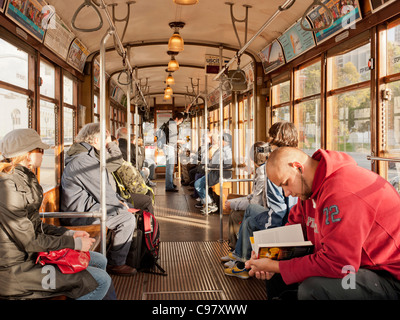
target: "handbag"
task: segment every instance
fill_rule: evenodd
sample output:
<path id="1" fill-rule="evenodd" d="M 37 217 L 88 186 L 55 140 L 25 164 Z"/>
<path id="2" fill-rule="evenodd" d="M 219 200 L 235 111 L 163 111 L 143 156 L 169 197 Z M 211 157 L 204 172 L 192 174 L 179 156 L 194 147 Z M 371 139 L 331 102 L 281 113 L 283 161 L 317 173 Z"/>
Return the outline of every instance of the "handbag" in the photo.
<path id="1" fill-rule="evenodd" d="M 39 252 L 36 262 L 43 266 L 47 264 L 53 264 L 57 265 L 62 273 L 67 274 L 71 274 L 79 272 L 86 269 L 88 267 L 90 259 L 90 253 L 88 250 L 87 252 L 75 250 L 69 248 L 60 249 L 60 250 L 45 252 Z"/>

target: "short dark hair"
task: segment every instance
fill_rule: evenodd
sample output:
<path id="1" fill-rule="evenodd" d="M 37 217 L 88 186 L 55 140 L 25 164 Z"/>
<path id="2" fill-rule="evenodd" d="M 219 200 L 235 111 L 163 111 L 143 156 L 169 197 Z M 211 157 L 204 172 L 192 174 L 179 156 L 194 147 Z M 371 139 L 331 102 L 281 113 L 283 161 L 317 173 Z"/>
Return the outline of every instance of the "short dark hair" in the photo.
<path id="1" fill-rule="evenodd" d="M 179 120 L 184 119 L 184 114 L 183 116 L 182 112 L 177 112 L 176 110 L 173 114 L 172 119 L 175 119 L 173 120 L 177 119 Z"/>

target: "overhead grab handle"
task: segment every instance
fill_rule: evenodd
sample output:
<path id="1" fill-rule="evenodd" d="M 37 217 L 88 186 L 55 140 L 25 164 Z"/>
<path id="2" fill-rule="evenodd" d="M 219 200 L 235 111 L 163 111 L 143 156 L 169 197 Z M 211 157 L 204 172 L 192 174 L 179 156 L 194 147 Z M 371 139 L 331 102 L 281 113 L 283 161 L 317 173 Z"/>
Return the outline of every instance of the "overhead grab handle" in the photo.
<path id="1" fill-rule="evenodd" d="M 306 31 L 318 32 L 325 29 L 329 27 L 333 24 L 333 20 L 334 20 L 331 10 L 324 4 L 323 4 L 321 0 L 314 0 L 314 2 L 307 8 L 302 17 L 300 24 L 301 28 Z M 305 25 L 304 24 L 304 19 L 305 21 L 307 15 L 313 10 L 318 7 L 319 6 L 320 6 L 325 9 L 326 13 L 326 24 L 316 28 L 309 28 Z"/>
<path id="2" fill-rule="evenodd" d="M 93 2 L 91 2 L 95 0 L 84 0 L 84 1 L 78 8 L 75 12 L 73 16 L 71 22 L 73 30 L 74 28 L 76 31 L 85 32 L 92 32 L 97 31 L 101 29 L 103 25 L 103 20 L 100 12 L 98 8 L 97 7 L 97 3 Z M 83 8 L 87 8 L 85 7 L 92 7 L 96 13 L 99 19 L 99 24 L 97 27 L 93 28 L 81 28 L 76 26 L 76 19 L 79 14 Z"/>

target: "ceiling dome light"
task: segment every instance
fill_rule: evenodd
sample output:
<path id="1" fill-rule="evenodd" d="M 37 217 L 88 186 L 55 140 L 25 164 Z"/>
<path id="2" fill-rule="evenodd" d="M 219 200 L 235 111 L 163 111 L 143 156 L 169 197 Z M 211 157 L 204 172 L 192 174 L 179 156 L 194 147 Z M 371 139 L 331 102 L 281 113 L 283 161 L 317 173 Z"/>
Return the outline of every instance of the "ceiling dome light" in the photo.
<path id="1" fill-rule="evenodd" d="M 168 100 L 171 99 L 171 95 L 166 95 L 165 93 L 164 98 L 164 100 Z"/>
<path id="2" fill-rule="evenodd" d="M 179 70 L 179 63 L 176 61 L 174 56 L 172 56 L 171 59 L 168 64 L 168 69 L 167 67 L 168 72 L 171 72 Z"/>
<path id="3" fill-rule="evenodd" d="M 179 29 L 181 29 L 185 26 L 185 22 L 170 22 L 169 24 L 170 28 L 174 30 L 173 34 L 169 40 L 168 45 L 168 51 L 179 52 L 183 51 L 184 49 L 184 42 L 182 38 L 179 33 Z"/>
<path id="4" fill-rule="evenodd" d="M 175 84 L 175 81 L 172 75 L 171 76 L 171 72 L 167 77 L 165 82 L 167 85 L 171 85 Z"/>
<path id="5" fill-rule="evenodd" d="M 173 0 L 175 4 L 182 5 L 193 5 L 198 3 L 198 0 Z"/>
<path id="6" fill-rule="evenodd" d="M 168 50 L 171 51 L 180 52 L 184 50 L 184 41 L 177 30 L 174 33 L 169 40 L 168 45 Z"/>
<path id="7" fill-rule="evenodd" d="M 165 89 L 164 94 L 167 95 L 172 96 L 173 92 L 172 88 L 168 85 Z"/>

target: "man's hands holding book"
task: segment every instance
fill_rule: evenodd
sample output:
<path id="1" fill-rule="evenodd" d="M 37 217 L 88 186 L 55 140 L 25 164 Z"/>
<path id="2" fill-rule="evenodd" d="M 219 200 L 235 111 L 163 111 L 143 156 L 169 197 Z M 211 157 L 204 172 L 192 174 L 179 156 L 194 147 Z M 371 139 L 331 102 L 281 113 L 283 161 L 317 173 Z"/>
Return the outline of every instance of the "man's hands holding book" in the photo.
<path id="1" fill-rule="evenodd" d="M 249 275 L 254 276 L 258 279 L 267 280 L 271 279 L 274 274 L 280 272 L 279 267 L 279 261 L 275 260 L 272 260 L 268 258 L 264 258 L 258 259 L 256 252 L 252 251 L 251 259 L 245 262 L 245 268 L 249 270 Z"/>

